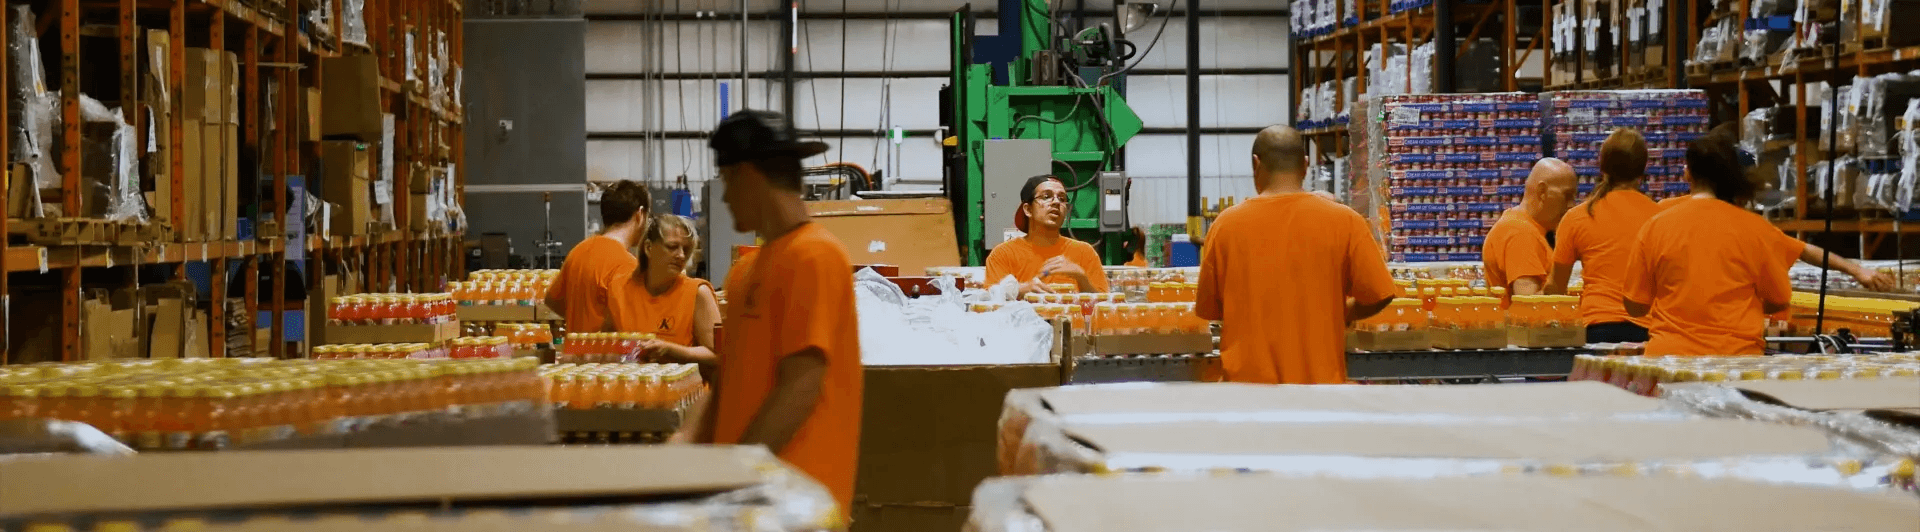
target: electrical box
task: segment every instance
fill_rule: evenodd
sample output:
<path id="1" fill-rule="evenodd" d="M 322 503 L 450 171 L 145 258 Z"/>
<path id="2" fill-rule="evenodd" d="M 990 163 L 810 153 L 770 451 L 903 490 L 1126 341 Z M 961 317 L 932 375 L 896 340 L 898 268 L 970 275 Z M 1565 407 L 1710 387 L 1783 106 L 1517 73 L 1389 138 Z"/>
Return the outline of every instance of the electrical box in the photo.
<path id="1" fill-rule="evenodd" d="M 1102 232 L 1117 232 L 1126 230 L 1129 226 L 1127 217 L 1129 204 L 1127 177 L 1124 172 L 1102 172 L 1097 176 L 1101 195 L 1099 217 L 1100 228 Z"/>
<path id="2" fill-rule="evenodd" d="M 1014 229 L 1014 213 L 1020 206 L 1019 191 L 1027 180 L 1034 176 L 1051 174 L 1053 170 L 1053 155 L 1052 140 L 1038 140 L 1022 139 L 1018 140 L 989 140 L 984 143 L 984 164 L 982 170 L 983 223 L 985 247 L 991 249 L 1007 239 L 1007 234 Z"/>

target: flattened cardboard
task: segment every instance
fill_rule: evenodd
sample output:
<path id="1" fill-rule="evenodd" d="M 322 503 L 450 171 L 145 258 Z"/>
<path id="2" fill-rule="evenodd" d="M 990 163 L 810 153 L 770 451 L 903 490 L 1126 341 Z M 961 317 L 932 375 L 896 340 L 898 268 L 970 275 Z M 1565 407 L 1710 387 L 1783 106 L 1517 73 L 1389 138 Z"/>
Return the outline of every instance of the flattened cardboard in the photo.
<path id="1" fill-rule="evenodd" d="M 854 494 L 874 504 L 970 504 L 972 492 L 980 481 L 997 473 L 997 428 L 1005 396 L 1010 389 L 1056 386 L 1061 382 L 1060 366 L 1051 364 L 987 366 L 870 366 L 865 369 L 860 459 Z"/>
<path id="2" fill-rule="evenodd" d="M 374 325 L 337 325 L 329 326 L 326 335 L 328 342 L 338 344 L 426 343 L 437 344 L 460 336 L 460 322 L 448 322 L 436 324 Z"/>
<path id="3" fill-rule="evenodd" d="M 1508 329 L 1508 343 L 1514 346 L 1528 348 L 1580 347 L 1586 345 L 1584 328 L 1535 328 L 1513 327 Z"/>
<path id="4" fill-rule="evenodd" d="M 1741 456 L 1809 455 L 1830 451 L 1827 435 L 1816 429 L 1729 419 L 1667 420 L 1651 421 L 1598 419 L 1594 420 L 1541 420 L 1522 422 L 1450 422 L 1258 423 L 1189 422 L 1119 424 L 1102 423 L 1068 424 L 1062 429 L 1079 443 L 1110 455 L 1141 453 L 1188 455 L 1340 456 L 1395 458 L 1535 459 L 1558 462 L 1690 459 Z"/>
<path id="5" fill-rule="evenodd" d="M 419 450 L 391 449 L 305 451 L 240 451 L 213 453 L 154 453 L 123 457 L 69 455 L 36 460 L 0 461 L 0 517 L 100 512 L 214 509 L 277 506 L 318 506 L 362 503 L 503 500 L 714 493 L 758 485 L 761 477 L 749 467 L 744 448 L 670 445 L 666 446 L 578 447 L 445 447 Z M 157 489 L 165 485 L 191 489 Z"/>
<path id="6" fill-rule="evenodd" d="M 323 167 L 323 175 L 320 187 L 322 199 L 337 206 L 333 211 L 330 223 L 331 233 L 341 235 L 359 235 L 367 233 L 372 214 L 370 154 L 367 144 L 354 141 L 328 141 L 321 143 L 321 163 Z"/>
<path id="7" fill-rule="evenodd" d="M 206 240 L 209 215 L 204 188 L 208 170 L 204 156 L 206 145 L 204 119 L 188 118 L 181 121 L 182 139 L 182 186 L 183 224 L 179 229 L 183 241 L 194 242 Z"/>
<path id="8" fill-rule="evenodd" d="M 1427 331 L 1391 331 L 1387 332 L 1365 331 L 1349 332 L 1347 346 L 1349 351 L 1409 351 L 1430 349 L 1432 345 Z"/>
<path id="9" fill-rule="evenodd" d="M 308 141 L 318 141 L 322 140 L 323 105 L 322 107 L 323 96 L 318 88 L 305 88 L 303 98 L 303 125 L 302 138 Z"/>
<path id="10" fill-rule="evenodd" d="M 222 121 L 225 110 L 223 91 L 224 85 L 221 51 L 190 47 L 185 49 L 185 82 L 182 89 L 182 120 L 197 120 L 204 123 L 218 123 Z"/>
<path id="11" fill-rule="evenodd" d="M 238 160 L 239 150 L 238 136 L 240 127 L 236 124 L 228 123 L 219 127 L 226 148 L 221 155 L 221 163 L 220 186 L 222 202 L 218 214 L 224 240 L 238 240 L 239 164 Z"/>
<path id="12" fill-rule="evenodd" d="M 813 201 L 807 203 L 809 213 L 817 223 L 841 240 L 854 264 L 889 264 L 899 266 L 903 275 L 924 276 L 927 267 L 955 266 L 960 263 L 950 204 L 943 198 L 925 199 Z"/>
<path id="13" fill-rule="evenodd" d="M 1460 330 L 1436 329 L 1430 330 L 1428 335 L 1431 340 L 1432 347 L 1443 349 L 1500 349 L 1508 346 L 1508 333 L 1505 327 L 1500 328 Z"/>
<path id="14" fill-rule="evenodd" d="M 537 303 L 533 305 L 464 305 L 456 308 L 456 317 L 462 322 L 514 322 L 537 321 L 558 321 L 563 319 L 560 315 L 546 307 L 544 303 Z"/>
<path id="15" fill-rule="evenodd" d="M 1084 476 L 1047 477 L 1024 489 L 1023 500 L 1047 525 L 1047 532 L 1126 532 L 1168 530 L 1201 530 L 1225 532 L 1339 530 L 1668 531 L 1803 530 L 1911 530 L 1920 511 L 1920 501 L 1910 496 L 1874 494 L 1794 486 L 1673 478 L 1552 478 L 1524 476 L 1419 480 L 1348 480 L 1241 475 L 1200 478 L 1115 478 Z"/>
<path id="16" fill-rule="evenodd" d="M 1185 354 L 1210 353 L 1214 351 L 1214 340 L 1210 334 L 1139 334 L 1135 335 L 1096 335 L 1091 338 L 1091 349 L 1094 354 L 1101 355 L 1165 354 Z"/>
<path id="17" fill-rule="evenodd" d="M 1663 408 L 1659 400 L 1635 395 L 1604 383 L 1587 381 L 1562 383 L 1538 383 L 1521 386 L 1414 386 L 1195 384 L 1164 384 L 1146 388 L 1108 387 L 1064 387 L 1044 391 L 1041 398 L 1053 412 L 1064 415 L 1140 412 L 1144 413 L 1308 411 L 1475 415 L 1480 416 L 1598 416 L 1655 412 Z"/>
<path id="18" fill-rule="evenodd" d="M 1870 379 L 1781 381 L 1767 380 L 1732 383 L 1750 397 L 1760 400 L 1807 410 L 1825 410 L 1920 409 L 1920 377 Z"/>

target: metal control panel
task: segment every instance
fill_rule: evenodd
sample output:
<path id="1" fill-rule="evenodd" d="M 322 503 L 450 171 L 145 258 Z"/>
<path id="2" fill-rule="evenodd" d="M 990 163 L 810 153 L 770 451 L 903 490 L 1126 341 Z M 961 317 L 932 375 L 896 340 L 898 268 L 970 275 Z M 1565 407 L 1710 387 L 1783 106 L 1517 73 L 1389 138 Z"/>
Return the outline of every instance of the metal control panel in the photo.
<path id="1" fill-rule="evenodd" d="M 1113 232 L 1124 231 L 1129 227 L 1128 218 L 1129 189 L 1126 174 L 1122 172 L 1102 172 L 1097 176 L 1101 195 L 1098 219 L 1101 232 Z"/>

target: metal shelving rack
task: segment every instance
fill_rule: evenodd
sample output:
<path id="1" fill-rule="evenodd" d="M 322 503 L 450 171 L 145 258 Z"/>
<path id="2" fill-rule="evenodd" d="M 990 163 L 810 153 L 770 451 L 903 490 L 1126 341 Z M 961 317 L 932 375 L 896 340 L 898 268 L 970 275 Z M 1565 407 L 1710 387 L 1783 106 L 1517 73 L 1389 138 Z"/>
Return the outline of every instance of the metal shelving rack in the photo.
<path id="1" fill-rule="evenodd" d="M 60 90 L 63 126 L 55 140 L 64 148 L 57 166 L 64 177 L 61 193 L 63 212 L 81 213 L 80 76 L 114 61 L 92 49 L 82 53 L 81 36 L 112 36 L 118 40 L 119 101 L 124 117 L 140 131 L 139 145 L 146 146 L 147 120 L 140 111 L 141 32 L 164 27 L 169 35 L 168 94 L 183 94 L 186 47 L 202 46 L 235 52 L 240 70 L 240 143 L 259 155 L 261 190 L 273 190 L 257 200 L 256 240 L 192 242 L 157 241 L 126 247 L 87 245 L 9 245 L 0 256 L 0 304 L 11 314 L 14 290 L 26 285 L 56 286 L 60 295 L 57 355 L 32 358 L 71 361 L 82 359 L 80 298 L 84 273 L 95 280 L 121 273 L 120 287 L 138 286 L 140 266 L 165 265 L 174 281 L 187 279 L 187 262 L 206 262 L 211 270 L 208 332 L 216 357 L 226 352 L 226 271 L 238 260 L 248 316 L 270 315 L 271 351 L 274 357 L 297 358 L 305 354 L 287 352 L 284 312 L 302 307 L 285 299 L 288 251 L 304 251 L 312 278 L 320 277 L 323 263 L 357 264 L 373 286 L 403 291 L 431 291 L 464 274 L 460 235 L 419 235 L 403 230 L 324 242 L 315 236 L 296 243 L 286 239 L 289 176 L 309 175 L 318 146 L 298 134 L 308 87 L 315 87 L 320 75 L 319 59 L 351 52 L 379 55 L 384 108 L 396 117 L 394 168 L 409 169 L 415 162 L 450 161 L 458 167 L 464 152 L 461 112 L 392 80 L 407 79 L 403 42 L 408 32 L 445 31 L 453 69 L 461 64 L 463 5 L 453 0 L 367 0 L 364 11 L 370 47 L 342 43 L 341 16 L 332 16 L 331 31 L 322 41 L 303 29 L 295 1 L 252 3 L 235 0 L 81 1 L 55 0 L 39 16 L 42 36 L 52 32 L 58 41 L 57 77 L 47 88 Z M 183 212 L 183 149 L 170 149 L 170 183 L 171 212 Z M 395 172 L 395 227 L 409 227 L 405 173 Z M 22 353 L 10 353 L 11 323 L 0 329 L 0 364 L 30 361 Z M 175 147 L 183 145 L 182 120 L 174 120 L 166 132 Z M 256 280 L 264 270 L 272 272 L 271 294 L 259 294 Z M 271 103 L 264 101 L 268 78 L 280 87 Z M 464 178 L 455 175 L 454 197 L 463 203 Z M 416 46 L 414 64 L 424 71 L 425 46 Z M 38 272 L 54 274 L 55 280 L 13 279 Z M 172 97 L 173 116 L 181 116 L 184 97 Z M 20 212 L 0 217 L 1 234 Z M 7 153 L 11 135 L 0 135 L 0 153 Z M 12 131 L 6 114 L 0 112 L 0 131 Z M 0 28 L 9 27 L 9 10 L 0 10 Z M 343 0 L 330 1 L 332 13 L 343 13 Z M 109 11 L 117 15 L 111 27 L 100 25 Z M 15 82 L 0 68 L 0 87 Z M 271 121 L 262 121 L 265 109 L 272 109 Z M 0 180 L 0 192 L 5 192 L 10 180 Z M 166 24 L 139 24 L 163 19 Z"/>
<path id="2" fill-rule="evenodd" d="M 1823 109 L 1826 102 L 1808 102 L 1815 95 L 1812 86 L 1822 82 L 1851 83 L 1851 79 L 1920 68 L 1920 46 L 1889 48 L 1883 38 L 1871 48 L 1861 41 L 1824 45 L 1809 57 L 1751 65 L 1736 62 L 1689 66 L 1685 79 L 1689 87 L 1707 90 L 1717 118 L 1739 119 L 1757 107 L 1784 106 L 1792 108 L 1796 119 L 1795 145 L 1805 145 L 1811 139 L 1819 139 L 1819 131 L 1807 128 L 1810 117 L 1826 123 L 1825 117 L 1810 116 L 1809 104 Z M 1819 160 L 1802 150 L 1796 150 L 1794 164 L 1796 181 L 1794 207 L 1770 212 L 1777 227 L 1804 239 L 1811 233 L 1857 234 L 1862 258 L 1873 258 L 1891 236 L 1913 230 L 1883 212 L 1833 210 L 1830 206 L 1825 212 L 1810 212 L 1809 205 L 1818 198 L 1810 197 L 1810 168 Z M 1702 32 L 1702 17 L 1686 17 L 1687 44 L 1697 43 Z M 1750 0 L 1732 0 L 1739 14 L 1749 12 Z M 1861 35 L 1865 21 L 1855 16 L 1854 36 Z M 1850 0 L 1851 7 L 1858 9 L 1859 4 Z M 1681 51 L 1691 57 L 1692 49 Z"/>
<path id="3" fill-rule="evenodd" d="M 1647 56 L 1629 53 L 1631 39 L 1627 32 L 1615 32 L 1612 41 L 1606 45 L 1616 50 L 1618 67 L 1606 75 L 1587 76 L 1584 53 L 1574 53 L 1573 69 L 1574 79 L 1556 84 L 1549 73 L 1545 91 L 1688 88 L 1680 83 L 1686 79 L 1685 61 L 1692 55 L 1691 46 L 1699 40 L 1699 22 L 1688 17 L 1691 0 L 1669 0 L 1661 2 L 1659 27 L 1666 37 L 1662 65 L 1648 65 Z M 1572 9 L 1581 4 L 1583 0 L 1541 0 L 1543 16 L 1548 18 L 1544 25 L 1542 50 L 1546 51 L 1546 68 L 1550 73 L 1556 64 L 1552 53 L 1556 32 L 1552 31 L 1554 5 L 1565 5 Z M 1573 9 L 1576 28 L 1589 22 L 1583 10 Z M 1683 42 L 1676 38 L 1685 29 L 1689 38 Z M 1575 38 L 1575 46 L 1584 49 L 1583 39 Z M 1619 0 L 1615 0 L 1613 9 L 1620 10 Z M 1739 0 L 1743 9 L 1747 0 Z"/>
<path id="4" fill-rule="evenodd" d="M 1499 53 L 1503 91 L 1520 91 L 1520 81 L 1515 72 L 1542 40 L 1517 34 L 1513 22 L 1517 20 L 1517 0 L 1496 0 L 1474 3 L 1444 0 L 1428 0 L 1395 13 L 1393 8 L 1403 3 L 1399 0 L 1354 0 L 1362 13 L 1349 13 L 1342 1 L 1339 27 L 1320 34 L 1292 40 L 1293 94 L 1300 95 L 1305 88 L 1322 82 L 1356 78 L 1357 92 L 1365 92 L 1369 70 L 1363 66 L 1368 48 L 1374 44 L 1404 44 L 1409 50 L 1428 42 L 1435 42 L 1433 93 L 1452 93 L 1455 86 L 1452 74 L 1454 60 L 1465 53 L 1455 45 L 1456 26 L 1470 25 L 1471 31 L 1461 36 L 1469 42 L 1492 33 L 1503 44 Z M 1350 154 L 1348 124 L 1340 123 L 1301 128 L 1311 145 L 1308 159 L 1316 164 L 1324 158 Z M 1335 101 L 1336 114 L 1351 108 L 1355 102 L 1349 100 Z M 1414 66 L 1409 60 L 1406 74 L 1411 78 Z M 1452 25 L 1435 23 L 1442 19 L 1454 21 Z M 1296 110 L 1301 102 L 1295 101 L 1291 104 Z M 1521 49 L 1522 39 L 1530 41 Z"/>

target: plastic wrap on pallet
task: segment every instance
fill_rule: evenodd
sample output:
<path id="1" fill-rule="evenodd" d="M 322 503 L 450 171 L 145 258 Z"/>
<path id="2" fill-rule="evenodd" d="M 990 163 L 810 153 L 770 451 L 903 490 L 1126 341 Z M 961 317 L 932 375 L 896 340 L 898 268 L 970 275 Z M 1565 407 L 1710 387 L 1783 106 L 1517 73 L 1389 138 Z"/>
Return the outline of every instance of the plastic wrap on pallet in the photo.
<path id="1" fill-rule="evenodd" d="M 969 364 L 1025 364 L 1050 362 L 1054 328 L 1034 312 L 1032 304 L 1016 301 L 991 312 L 969 312 L 967 302 L 980 296 L 980 291 L 960 292 L 951 279 L 943 277 L 932 281 L 941 294 L 914 298 L 907 297 L 897 285 L 870 269 L 864 269 L 853 274 L 864 363 L 868 365 Z"/>
<path id="2" fill-rule="evenodd" d="M 44 68 L 34 12 L 26 5 L 17 5 L 13 8 L 13 26 L 9 28 L 8 53 L 12 91 L 9 95 L 9 110 L 14 130 L 10 156 L 13 163 L 25 164 L 37 188 L 60 188 L 62 179 L 57 170 L 52 153 L 58 123 L 57 100 L 49 93 L 44 76 Z M 39 202 L 35 201 L 33 209 L 39 210 Z"/>
<path id="3" fill-rule="evenodd" d="M 1427 94 L 1432 92 L 1434 43 L 1430 41 L 1415 48 L 1409 59 L 1412 70 L 1410 74 L 1408 89 L 1410 94 Z"/>
<path id="4" fill-rule="evenodd" d="M 1752 110 L 1744 117 L 1740 128 L 1741 134 L 1740 149 L 1752 154 L 1759 154 L 1763 152 L 1768 138 L 1772 123 L 1780 109 L 1773 107 L 1767 107 Z"/>
<path id="5" fill-rule="evenodd" d="M 1713 25 L 1702 29 L 1692 62 L 1698 64 L 1710 64 L 1720 60 L 1724 56 L 1729 46 L 1733 46 L 1735 40 L 1740 38 L 1732 18 L 1724 18 Z"/>
<path id="6" fill-rule="evenodd" d="M 41 419 L 0 420 L 0 457 L 11 454 L 40 453 L 77 453 L 115 455 L 126 455 L 135 453 L 132 449 L 88 424 L 69 421 Z"/>
<path id="7" fill-rule="evenodd" d="M 1663 399 L 1678 408 L 1713 417 L 1744 419 L 1779 424 L 1819 428 L 1841 438 L 1847 443 L 1858 447 L 1858 452 L 1913 458 L 1920 458 L 1920 432 L 1874 419 L 1857 412 L 1817 412 L 1773 404 L 1752 399 L 1735 387 L 1707 382 L 1662 386 Z"/>
<path id="8" fill-rule="evenodd" d="M 342 0 L 341 29 L 341 38 L 343 42 L 364 46 L 369 46 L 368 31 L 365 20 L 365 12 L 366 0 Z"/>
<path id="9" fill-rule="evenodd" d="M 104 209 L 94 210 L 84 213 L 67 213 L 71 216 L 97 215 L 107 220 L 142 223 L 147 220 L 145 201 L 140 189 L 135 150 L 136 137 L 133 127 L 124 121 L 120 109 L 108 107 L 98 100 L 83 94 L 80 98 L 81 117 L 84 124 L 103 124 L 105 128 L 84 127 L 82 135 L 83 164 L 81 173 L 88 197 L 105 199 Z M 49 94 L 56 102 L 59 98 L 59 92 Z"/>

